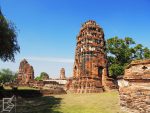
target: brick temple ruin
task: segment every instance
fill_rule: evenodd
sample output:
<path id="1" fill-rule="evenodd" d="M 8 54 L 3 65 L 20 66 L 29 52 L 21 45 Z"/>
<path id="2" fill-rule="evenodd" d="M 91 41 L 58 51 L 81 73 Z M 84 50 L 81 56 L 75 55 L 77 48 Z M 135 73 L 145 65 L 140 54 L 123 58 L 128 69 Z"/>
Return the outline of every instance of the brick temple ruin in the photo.
<path id="1" fill-rule="evenodd" d="M 60 80 L 65 80 L 66 78 L 65 73 L 65 69 L 63 68 L 61 68 L 60 73 Z"/>
<path id="2" fill-rule="evenodd" d="M 30 82 L 34 81 L 34 70 L 32 66 L 28 63 L 26 59 L 23 59 L 20 63 L 19 69 L 18 76 L 17 80 L 19 84 L 28 84 Z"/>
<path id="3" fill-rule="evenodd" d="M 72 90 L 77 93 L 84 93 L 103 92 L 104 88 L 105 85 L 106 87 L 107 75 L 108 75 L 107 70 L 107 63 L 106 48 L 106 44 L 105 42 L 103 29 L 94 21 L 93 20 L 89 20 L 83 24 L 78 35 L 76 39 L 77 41 L 75 52 L 75 60 L 73 69 L 73 73 Z"/>
<path id="4" fill-rule="evenodd" d="M 128 112 L 131 113 L 150 113 L 150 59 L 148 60 L 142 60 L 132 61 L 130 65 L 125 69 L 125 73 L 123 79 L 121 80 L 119 80 L 119 86 L 120 100 L 120 104 L 123 110 Z"/>

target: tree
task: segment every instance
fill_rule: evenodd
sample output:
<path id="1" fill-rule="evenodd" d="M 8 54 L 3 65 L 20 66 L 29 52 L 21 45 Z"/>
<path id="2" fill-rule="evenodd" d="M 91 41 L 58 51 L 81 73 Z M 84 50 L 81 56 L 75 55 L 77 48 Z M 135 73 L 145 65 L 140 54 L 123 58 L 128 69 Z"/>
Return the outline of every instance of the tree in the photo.
<path id="1" fill-rule="evenodd" d="M 150 58 L 150 51 L 146 46 L 143 50 L 144 54 L 143 52 L 144 58 Z"/>
<path id="2" fill-rule="evenodd" d="M 126 37 L 123 39 L 116 37 L 114 37 L 107 40 L 107 46 L 108 62 L 109 71 L 110 77 L 111 75 L 114 79 L 115 78 L 119 75 L 120 75 L 124 74 L 124 70 L 127 65 L 133 60 L 141 59 L 150 58 L 150 50 L 146 47 L 144 48 L 142 44 L 136 44 L 134 40 L 132 38 L 128 37 Z"/>
<path id="3" fill-rule="evenodd" d="M 41 72 L 40 77 L 43 78 L 46 76 L 47 76 L 49 75 L 45 72 Z"/>
<path id="4" fill-rule="evenodd" d="M 20 48 L 18 44 L 17 39 L 16 26 L 13 26 L 15 25 L 11 22 L 8 22 L 3 15 L 0 9 L 0 59 L 5 62 L 6 61 L 14 61 L 15 59 L 14 57 L 17 52 L 20 52 Z"/>
<path id="5" fill-rule="evenodd" d="M 124 66 L 117 64 L 112 64 L 111 66 L 110 64 L 109 70 L 109 74 L 114 78 L 115 78 L 119 75 L 122 75 L 124 71 Z"/>
<path id="6" fill-rule="evenodd" d="M 39 81 L 40 80 L 44 80 L 45 78 L 49 78 L 48 74 L 45 72 L 41 72 L 40 76 L 38 76 L 34 79 Z"/>
<path id="7" fill-rule="evenodd" d="M 12 82 L 15 81 L 16 77 L 17 77 L 17 73 L 12 72 L 10 69 L 2 69 L 0 72 L 0 83 Z"/>
<path id="8" fill-rule="evenodd" d="M 39 81 L 43 79 L 39 76 L 38 76 L 34 79 L 38 81 Z"/>

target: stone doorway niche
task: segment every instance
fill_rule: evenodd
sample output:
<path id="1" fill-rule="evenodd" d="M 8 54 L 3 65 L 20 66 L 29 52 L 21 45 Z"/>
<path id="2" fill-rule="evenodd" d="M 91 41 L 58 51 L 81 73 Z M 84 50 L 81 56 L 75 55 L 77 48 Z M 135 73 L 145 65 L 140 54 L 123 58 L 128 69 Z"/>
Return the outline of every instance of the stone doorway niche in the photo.
<path id="1" fill-rule="evenodd" d="M 103 69 L 105 69 L 101 66 L 99 66 L 98 69 L 98 77 L 100 81 L 100 85 L 102 85 L 102 79 Z"/>
<path id="2" fill-rule="evenodd" d="M 98 77 L 100 77 L 101 78 L 103 73 L 103 69 L 105 69 L 101 66 L 99 66 L 98 69 Z"/>

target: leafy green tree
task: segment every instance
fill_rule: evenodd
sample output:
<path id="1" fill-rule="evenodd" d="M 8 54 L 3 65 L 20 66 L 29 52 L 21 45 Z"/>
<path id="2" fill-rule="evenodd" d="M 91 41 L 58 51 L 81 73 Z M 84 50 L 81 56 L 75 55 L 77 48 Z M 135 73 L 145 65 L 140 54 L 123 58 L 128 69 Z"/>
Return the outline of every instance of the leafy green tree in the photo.
<path id="1" fill-rule="evenodd" d="M 38 76 L 34 79 L 36 80 L 40 81 L 38 80 L 42 80 L 46 77 L 44 76 L 48 76 L 49 75 L 45 72 L 41 72 L 40 76 Z"/>
<path id="2" fill-rule="evenodd" d="M 12 72 L 10 69 L 2 69 L 0 72 L 0 83 L 12 82 L 15 81 L 16 77 L 17 77 L 17 73 Z"/>
<path id="3" fill-rule="evenodd" d="M 109 71 L 110 77 L 111 75 L 114 79 L 115 78 L 119 75 L 120 75 L 124 74 L 124 70 L 127 65 L 133 60 L 141 59 L 150 58 L 150 50 L 146 47 L 144 48 L 142 44 L 136 44 L 134 40 L 132 38 L 128 37 L 126 37 L 123 39 L 116 37 L 114 37 L 107 40 L 107 46 L 108 62 Z"/>
<path id="4" fill-rule="evenodd" d="M 143 52 L 144 58 L 150 58 L 150 48 L 149 50 L 146 46 L 143 50 L 144 54 Z"/>
<path id="5" fill-rule="evenodd" d="M 139 44 L 134 47 L 135 52 L 134 57 L 137 59 L 143 59 L 144 56 L 143 55 L 144 50 L 143 49 L 143 45 Z"/>
<path id="6" fill-rule="evenodd" d="M 39 81 L 43 79 L 39 76 L 38 76 L 34 79 L 38 81 Z"/>
<path id="7" fill-rule="evenodd" d="M 114 78 L 115 78 L 119 75 L 122 75 L 124 71 L 124 66 L 117 64 L 112 64 L 111 66 L 110 64 L 109 70 L 109 74 Z"/>
<path id="8" fill-rule="evenodd" d="M 46 76 L 47 76 L 49 75 L 45 72 L 41 72 L 40 77 L 43 78 Z"/>
<path id="9" fill-rule="evenodd" d="M 13 23 L 7 21 L 5 17 L 3 15 L 0 9 L 0 59 L 3 61 L 14 61 L 15 59 L 14 57 L 17 52 L 20 52 L 20 48 L 17 41 L 17 37 L 16 28 Z"/>

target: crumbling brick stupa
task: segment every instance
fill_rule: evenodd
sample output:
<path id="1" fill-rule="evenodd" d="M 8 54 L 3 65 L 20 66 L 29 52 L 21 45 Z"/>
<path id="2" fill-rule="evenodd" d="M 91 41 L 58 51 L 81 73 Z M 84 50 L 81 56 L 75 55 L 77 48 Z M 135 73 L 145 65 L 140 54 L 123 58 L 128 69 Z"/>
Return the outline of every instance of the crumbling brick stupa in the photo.
<path id="1" fill-rule="evenodd" d="M 61 80 L 65 80 L 66 78 L 65 73 L 65 69 L 63 68 L 61 68 L 60 73 L 60 78 Z"/>
<path id="2" fill-rule="evenodd" d="M 19 84 L 27 84 L 32 81 L 34 80 L 34 70 L 32 66 L 28 63 L 26 59 L 23 59 L 20 63 L 18 76 L 17 80 L 18 79 Z"/>
<path id="3" fill-rule="evenodd" d="M 94 21 L 93 20 L 89 20 L 83 24 L 79 33 L 76 39 L 77 39 L 77 41 L 75 53 L 75 58 L 73 70 L 73 77 L 72 86 L 72 90 L 77 93 L 83 93 L 102 92 L 103 90 L 103 86 L 105 86 L 105 79 L 107 75 L 107 63 L 106 52 L 106 47 L 105 42 L 103 29 Z"/>

